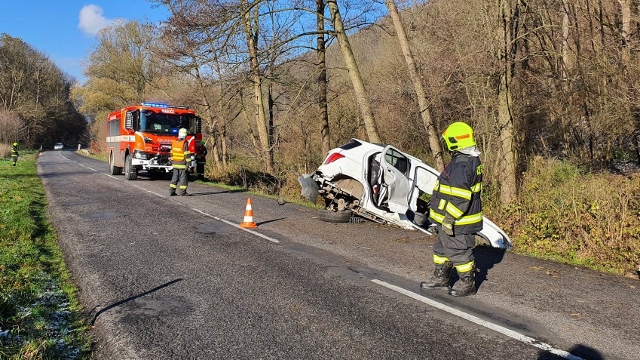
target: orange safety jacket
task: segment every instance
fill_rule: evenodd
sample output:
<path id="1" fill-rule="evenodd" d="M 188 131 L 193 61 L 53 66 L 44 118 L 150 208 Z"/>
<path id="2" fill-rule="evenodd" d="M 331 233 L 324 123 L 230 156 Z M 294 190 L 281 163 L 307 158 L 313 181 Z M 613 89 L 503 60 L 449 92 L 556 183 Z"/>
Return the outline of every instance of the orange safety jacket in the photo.
<path id="1" fill-rule="evenodd" d="M 187 162 L 186 159 L 190 158 L 190 154 L 187 141 L 184 139 L 180 140 L 174 140 L 172 143 L 172 147 L 171 151 L 172 155 L 172 164 L 174 168 L 179 169 L 186 169 Z"/>

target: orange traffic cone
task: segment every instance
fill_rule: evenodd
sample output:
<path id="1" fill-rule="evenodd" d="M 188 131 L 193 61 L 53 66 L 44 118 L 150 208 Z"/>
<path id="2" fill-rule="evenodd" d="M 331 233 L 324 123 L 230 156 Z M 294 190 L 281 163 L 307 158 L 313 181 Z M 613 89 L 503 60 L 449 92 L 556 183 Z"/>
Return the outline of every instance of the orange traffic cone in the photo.
<path id="1" fill-rule="evenodd" d="M 257 227 L 257 225 L 254 221 L 253 216 L 252 203 L 250 198 L 248 198 L 246 205 L 246 209 L 245 209 L 243 222 L 240 225 L 241 227 L 246 228 L 253 228 Z"/>

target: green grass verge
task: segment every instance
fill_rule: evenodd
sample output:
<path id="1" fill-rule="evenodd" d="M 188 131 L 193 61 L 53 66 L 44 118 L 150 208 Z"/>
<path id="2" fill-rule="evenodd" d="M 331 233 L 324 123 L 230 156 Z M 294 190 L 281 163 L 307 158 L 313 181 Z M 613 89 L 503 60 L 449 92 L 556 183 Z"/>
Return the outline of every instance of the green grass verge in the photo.
<path id="1" fill-rule="evenodd" d="M 61 252 L 57 245 L 57 237 L 54 229 L 46 217 L 47 198 L 36 170 L 37 153 L 29 153 L 25 151 L 21 155 L 15 168 L 7 159 L 0 160 L 0 359 L 90 359 L 91 342 L 87 326 L 83 319 L 80 306 L 75 296 L 77 289 L 72 283 Z"/>

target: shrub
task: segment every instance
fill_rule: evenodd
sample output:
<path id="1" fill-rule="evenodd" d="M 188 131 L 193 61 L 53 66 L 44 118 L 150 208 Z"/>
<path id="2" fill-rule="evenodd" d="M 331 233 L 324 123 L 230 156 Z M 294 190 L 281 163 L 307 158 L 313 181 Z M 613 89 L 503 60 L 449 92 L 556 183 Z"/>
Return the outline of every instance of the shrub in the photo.
<path id="1" fill-rule="evenodd" d="M 11 145 L 9 144 L 0 143 L 0 158 L 4 159 L 10 157 L 11 147 Z"/>
<path id="2" fill-rule="evenodd" d="M 523 177 L 519 199 L 515 203 L 501 209 L 489 200 L 491 216 L 501 220 L 500 224 L 511 236 L 516 252 L 588 267 L 617 274 L 634 273 L 640 264 L 640 175 L 623 176 L 604 173 L 585 172 L 567 162 L 536 157 L 530 164 L 528 170 Z"/>

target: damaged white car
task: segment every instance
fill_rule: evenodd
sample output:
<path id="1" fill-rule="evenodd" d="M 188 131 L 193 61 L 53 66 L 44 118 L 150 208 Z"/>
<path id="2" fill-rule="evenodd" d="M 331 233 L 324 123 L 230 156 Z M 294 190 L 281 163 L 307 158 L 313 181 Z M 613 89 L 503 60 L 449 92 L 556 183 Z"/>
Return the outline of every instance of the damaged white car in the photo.
<path id="1" fill-rule="evenodd" d="M 427 199 L 431 194 L 440 173 L 420 160 L 393 147 L 376 144 L 357 139 L 352 139 L 349 143 L 330 150 L 323 164 L 311 174 L 304 174 L 298 179 L 302 187 L 302 195 L 315 202 L 319 194 L 324 199 L 325 209 L 318 214 L 321 220 L 332 222 L 349 222 L 353 214 L 380 223 L 391 224 L 407 229 L 415 229 L 431 234 L 430 229 L 433 225 L 428 218 L 429 204 Z M 484 216 L 483 229 L 478 235 L 478 243 L 490 245 L 496 248 L 507 249 L 511 248 L 511 241 L 504 231 Z"/>

